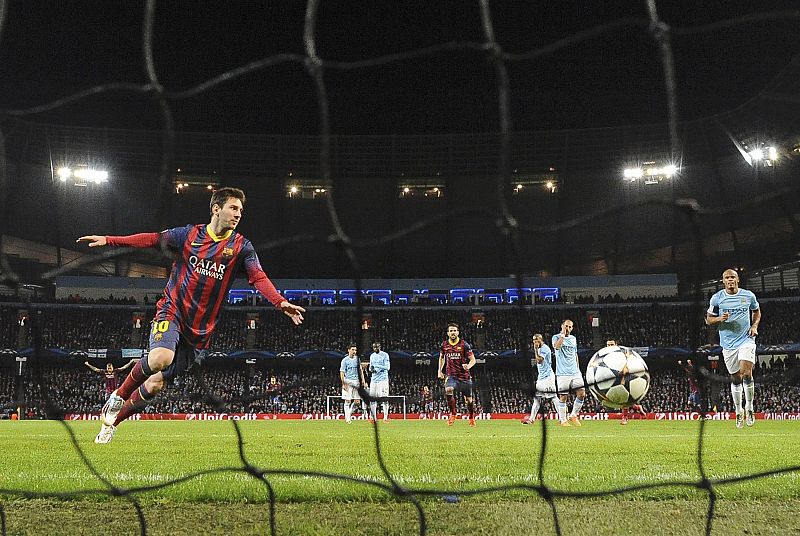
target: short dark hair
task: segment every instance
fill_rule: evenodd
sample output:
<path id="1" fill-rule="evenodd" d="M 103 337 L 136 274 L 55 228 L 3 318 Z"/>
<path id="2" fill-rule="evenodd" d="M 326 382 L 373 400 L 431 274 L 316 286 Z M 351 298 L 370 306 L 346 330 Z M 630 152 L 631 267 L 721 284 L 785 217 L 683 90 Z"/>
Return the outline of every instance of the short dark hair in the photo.
<path id="1" fill-rule="evenodd" d="M 460 327 L 457 323 L 453 322 L 449 322 L 451 323 L 448 323 L 447 328 L 454 327 L 460 331 Z"/>
<path id="2" fill-rule="evenodd" d="M 243 190 L 237 188 L 225 187 L 214 191 L 211 196 L 209 208 L 210 208 L 210 213 L 213 214 L 213 206 L 216 204 L 222 207 L 229 198 L 235 198 L 240 200 L 243 206 L 246 199 Z"/>
<path id="3" fill-rule="evenodd" d="M 352 342 L 346 346 L 348 350 L 351 348 L 358 348 L 357 344 L 353 342 Z"/>

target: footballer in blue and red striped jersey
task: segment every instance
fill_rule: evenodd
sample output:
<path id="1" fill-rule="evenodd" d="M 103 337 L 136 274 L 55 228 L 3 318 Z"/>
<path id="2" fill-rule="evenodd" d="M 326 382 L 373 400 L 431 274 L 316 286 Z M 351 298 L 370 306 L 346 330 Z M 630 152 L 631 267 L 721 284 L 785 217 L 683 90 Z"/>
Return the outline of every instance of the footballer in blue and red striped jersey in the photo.
<path id="1" fill-rule="evenodd" d="M 450 411 L 450 416 L 448 420 L 448 425 L 453 425 L 456 415 L 456 392 L 463 394 L 469 413 L 470 426 L 475 426 L 472 376 L 470 372 L 476 361 L 471 346 L 467 342 L 460 338 L 460 327 L 454 323 L 449 323 L 447 331 L 447 339 L 441 345 L 438 370 L 438 377 L 445 380 L 445 387 L 446 397 Z"/>
<path id="2" fill-rule="evenodd" d="M 166 246 L 178 252 L 162 297 L 158 302 L 154 322 L 166 320 L 176 322 L 182 326 L 181 334 L 189 343 L 198 348 L 207 348 L 222 306 L 233 282 L 238 268 L 242 264 L 251 283 L 263 272 L 254 248 L 250 241 L 231 229 L 221 236 L 216 236 L 209 225 L 192 225 L 163 231 L 160 238 Z M 284 301 L 276 291 L 270 289 L 265 294 L 272 303 Z"/>
<path id="3" fill-rule="evenodd" d="M 123 366 L 118 368 L 115 368 L 112 363 L 107 363 L 105 369 L 101 369 L 93 366 L 87 361 L 83 363 L 93 371 L 104 375 L 105 389 L 106 394 L 110 394 L 117 389 L 122 372 L 135 364 L 137 360 L 133 359 Z"/>
<path id="4" fill-rule="evenodd" d="M 211 222 L 204 225 L 191 225 L 166 230 L 160 233 L 146 233 L 127 236 L 108 236 L 90 235 L 79 238 L 77 242 L 88 242 L 89 247 L 109 246 L 150 247 L 160 246 L 175 253 L 175 260 L 162 298 L 158 301 L 150 335 L 150 352 L 138 362 L 121 386 L 111 394 L 101 413 L 103 427 L 95 439 L 96 444 L 110 442 L 119 423 L 142 408 L 172 379 L 189 369 L 209 345 L 222 305 L 233 282 L 237 268 L 244 267 L 250 283 L 298 326 L 303 320 L 303 308 L 290 303 L 281 296 L 264 272 L 252 244 L 235 230 L 243 214 L 244 192 L 234 188 L 221 188 L 213 193 L 210 202 Z"/>

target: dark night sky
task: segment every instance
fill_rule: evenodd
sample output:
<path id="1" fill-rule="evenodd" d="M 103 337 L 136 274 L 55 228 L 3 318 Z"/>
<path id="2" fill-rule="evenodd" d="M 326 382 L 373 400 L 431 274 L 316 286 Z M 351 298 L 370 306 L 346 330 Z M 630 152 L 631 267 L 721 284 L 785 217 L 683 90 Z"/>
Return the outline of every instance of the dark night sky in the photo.
<path id="1" fill-rule="evenodd" d="M 39 104 L 97 84 L 115 81 L 146 82 L 141 51 L 142 2 L 13 0 L 0 44 L 0 92 L 5 109 Z M 514 130 L 574 128 L 663 121 L 667 115 L 657 46 L 640 29 L 627 27 L 538 59 L 509 64 Z M 489 131 L 497 128 L 494 67 L 478 52 L 460 51 L 378 67 L 326 74 L 334 133 L 368 134 Z M 157 8 L 155 54 L 158 75 L 168 90 L 184 89 L 244 63 L 282 52 L 303 53 L 302 33 L 304 2 L 162 2 Z M 800 51 L 800 20 L 751 23 L 706 34 L 674 38 L 681 118 L 689 119 L 732 108 L 753 96 Z M 477 1 L 322 2 L 317 35 L 318 51 L 323 59 L 356 60 L 455 40 L 482 41 Z M 174 103 L 176 127 L 183 130 L 301 134 L 316 134 L 319 129 L 314 88 L 301 66 L 295 63 L 272 67 L 219 86 L 200 97 Z M 492 2 L 496 38 L 507 52 L 521 52 L 535 49 L 582 30 L 625 17 L 646 18 L 645 0 L 610 2 L 555 0 L 548 2 Z M 146 97 L 116 94 L 95 97 L 55 112 L 29 117 L 35 121 L 126 128 L 159 128 L 157 109 Z M 695 26 L 759 11 L 799 8 L 797 0 L 729 1 L 673 0 L 658 2 L 661 17 L 673 26 Z"/>

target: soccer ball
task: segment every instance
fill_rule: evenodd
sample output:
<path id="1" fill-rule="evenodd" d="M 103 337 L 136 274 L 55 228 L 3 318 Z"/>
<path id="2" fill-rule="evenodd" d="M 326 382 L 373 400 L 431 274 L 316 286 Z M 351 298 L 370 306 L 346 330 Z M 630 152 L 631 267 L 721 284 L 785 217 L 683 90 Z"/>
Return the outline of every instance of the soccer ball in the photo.
<path id="1" fill-rule="evenodd" d="M 647 394 L 650 384 L 650 375 L 644 359 L 636 352 L 630 348 L 621 346 L 612 346 L 603 348 L 595 353 L 589 362 L 586 373 L 587 386 L 592 395 L 603 405 L 612 409 L 620 409 L 639 403 Z"/>

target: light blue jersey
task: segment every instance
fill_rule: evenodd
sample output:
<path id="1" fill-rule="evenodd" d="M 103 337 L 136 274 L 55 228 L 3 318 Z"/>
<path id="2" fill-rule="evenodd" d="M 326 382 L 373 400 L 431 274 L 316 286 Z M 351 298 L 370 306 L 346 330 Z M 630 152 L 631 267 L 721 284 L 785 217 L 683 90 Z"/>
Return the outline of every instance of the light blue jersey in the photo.
<path id="1" fill-rule="evenodd" d="M 357 356 L 351 357 L 346 356 L 341 360 L 340 372 L 343 372 L 346 380 L 353 386 L 360 386 L 360 381 L 359 371 L 360 363 Z"/>
<path id="2" fill-rule="evenodd" d="M 556 376 L 568 376 L 580 374 L 577 356 L 577 338 L 573 335 L 568 335 L 564 340 L 560 348 L 556 349 Z M 557 333 L 552 338 L 553 347 L 555 348 L 555 343 L 561 338 L 561 333 Z"/>
<path id="3" fill-rule="evenodd" d="M 553 375 L 552 365 L 551 361 L 552 357 L 552 353 L 549 347 L 544 342 L 538 350 L 538 354 L 544 359 L 541 363 L 537 362 L 538 376 L 537 381 L 547 378 Z"/>
<path id="4" fill-rule="evenodd" d="M 720 316 L 727 312 L 731 314 L 727 320 L 717 324 L 719 328 L 720 343 L 723 349 L 734 350 L 749 342 L 754 343 L 754 338 L 749 336 L 749 332 L 751 325 L 751 311 L 759 310 L 759 304 L 753 292 L 740 288 L 736 294 L 730 295 L 723 289 L 711 296 L 708 314 L 712 316 Z"/>
<path id="5" fill-rule="evenodd" d="M 374 352 L 370 355 L 369 368 L 372 373 L 371 381 L 376 382 L 388 381 L 388 372 L 390 369 L 390 359 L 388 354 L 382 350 L 376 353 Z"/>

